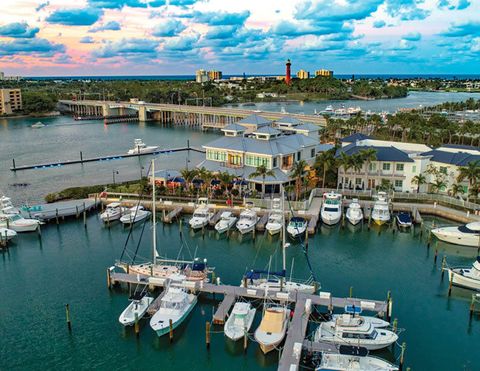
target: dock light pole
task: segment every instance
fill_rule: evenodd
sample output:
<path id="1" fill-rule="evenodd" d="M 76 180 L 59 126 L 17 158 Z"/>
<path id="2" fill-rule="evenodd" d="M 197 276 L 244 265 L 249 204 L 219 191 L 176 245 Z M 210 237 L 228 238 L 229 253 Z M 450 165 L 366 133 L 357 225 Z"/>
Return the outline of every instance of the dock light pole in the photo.
<path id="1" fill-rule="evenodd" d="M 118 170 L 114 169 L 112 169 L 112 172 L 113 184 L 116 185 L 116 180 L 115 175 L 118 175 L 119 174 Z"/>

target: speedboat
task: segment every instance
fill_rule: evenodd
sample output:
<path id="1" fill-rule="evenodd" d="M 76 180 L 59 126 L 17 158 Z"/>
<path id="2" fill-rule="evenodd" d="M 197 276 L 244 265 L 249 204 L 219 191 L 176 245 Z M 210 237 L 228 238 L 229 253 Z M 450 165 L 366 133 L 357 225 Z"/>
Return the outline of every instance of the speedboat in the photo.
<path id="1" fill-rule="evenodd" d="M 36 231 L 39 227 L 40 221 L 33 219 L 24 218 L 19 214 L 0 214 L 0 227 L 10 229 L 16 232 L 29 232 Z"/>
<path id="2" fill-rule="evenodd" d="M 293 238 L 295 238 L 300 237 L 304 235 L 307 227 L 307 221 L 305 218 L 296 216 L 298 217 L 293 217 L 291 218 L 287 227 L 287 231 L 289 235 Z"/>
<path id="3" fill-rule="evenodd" d="M 339 345 L 352 345 L 365 347 L 369 350 L 375 350 L 387 347 L 397 341 L 398 335 L 392 331 L 376 327 L 374 323 L 366 317 L 356 316 L 346 313 L 331 320 L 321 323 L 315 332 L 314 339 L 317 342 L 324 342 Z"/>
<path id="4" fill-rule="evenodd" d="M 256 212 L 254 210 L 250 209 L 245 209 L 247 210 L 242 211 L 240 215 L 239 219 L 236 224 L 237 229 L 239 230 L 241 234 L 245 234 L 253 231 L 259 219 Z"/>
<path id="5" fill-rule="evenodd" d="M 242 281 L 239 287 L 245 287 L 251 289 L 257 289 L 266 290 L 270 292 L 301 292 L 307 294 L 311 294 L 315 293 L 315 286 L 308 283 L 302 283 L 284 279 L 282 272 L 269 272 L 256 270 L 252 270 L 247 272 Z"/>
<path id="6" fill-rule="evenodd" d="M 197 302 L 197 296 L 193 294 L 190 294 L 183 288 L 169 286 L 164 290 L 166 290 L 161 299 L 159 310 L 154 314 L 150 320 L 150 325 L 159 337 L 169 333 L 170 327 L 170 320 L 172 323 L 172 330 L 176 328 L 184 321 L 195 306 Z"/>
<path id="7" fill-rule="evenodd" d="M 157 146 L 148 146 L 141 140 L 143 139 L 135 139 L 134 142 L 134 147 L 127 152 L 129 154 L 140 154 L 153 153 L 157 151 L 159 147 Z"/>
<path id="8" fill-rule="evenodd" d="M 127 210 L 126 214 L 120 217 L 120 222 L 124 224 L 131 224 L 136 223 L 143 220 L 147 218 L 151 215 L 150 211 L 145 210 L 143 206 L 135 206 Z"/>
<path id="9" fill-rule="evenodd" d="M 270 235 L 274 235 L 280 233 L 283 227 L 283 217 L 282 212 L 278 210 L 275 210 L 270 213 L 266 226 L 265 224 L 265 229 L 267 230 Z"/>
<path id="10" fill-rule="evenodd" d="M 153 298 L 149 296 L 144 293 L 138 293 L 140 294 L 135 294 L 130 298 L 131 302 L 119 317 L 119 322 L 124 326 L 130 326 L 134 324 L 136 319 L 139 320 L 144 316 L 148 308 L 153 301 Z"/>
<path id="11" fill-rule="evenodd" d="M 329 225 L 334 225 L 340 221 L 342 214 L 342 204 L 341 195 L 333 191 L 323 195 L 323 201 L 321 209 L 321 218 L 324 224 Z"/>
<path id="12" fill-rule="evenodd" d="M 121 218 L 123 214 L 127 211 L 127 208 L 122 207 L 120 202 L 114 202 L 109 204 L 108 204 L 104 212 L 100 214 L 100 219 L 104 222 L 109 222 L 117 220 Z"/>
<path id="13" fill-rule="evenodd" d="M 444 268 L 448 271 L 449 277 L 449 282 L 457 286 L 475 290 L 480 291 L 480 256 L 478 256 L 476 260 L 471 267 L 454 267 Z"/>
<path id="14" fill-rule="evenodd" d="M 189 224 L 191 228 L 195 230 L 198 229 L 202 228 L 208 225 L 209 222 L 213 216 L 214 215 L 207 206 L 203 205 L 197 208 L 196 208 L 191 219 L 189 220 Z"/>
<path id="15" fill-rule="evenodd" d="M 457 226 L 450 226 L 437 228 L 430 230 L 439 240 L 454 244 L 479 248 L 480 244 L 480 222 L 473 222 L 465 225 Z"/>
<path id="16" fill-rule="evenodd" d="M 32 128 L 42 128 L 46 126 L 46 125 L 41 122 L 36 122 L 36 123 L 31 125 Z"/>
<path id="17" fill-rule="evenodd" d="M 0 242 L 4 241 L 8 241 L 7 242 L 14 238 L 17 234 L 14 230 L 1 227 L 0 228 Z"/>
<path id="18" fill-rule="evenodd" d="M 353 225 L 356 225 L 362 221 L 364 216 L 363 217 L 363 212 L 358 200 L 358 199 L 354 198 L 350 204 L 346 212 L 346 217 L 349 222 Z"/>
<path id="19" fill-rule="evenodd" d="M 371 216 L 376 224 L 381 225 L 390 221 L 390 213 L 387 195 L 385 192 L 378 192 L 372 211 Z"/>
<path id="20" fill-rule="evenodd" d="M 265 354 L 277 348 L 284 338 L 287 330 L 291 310 L 283 306 L 274 305 L 266 308 L 264 312 L 264 315 L 259 327 L 257 329 L 254 334 L 255 339 L 259 344 L 262 351 Z"/>
<path id="21" fill-rule="evenodd" d="M 317 371 L 397 371 L 400 369 L 397 366 L 382 359 L 377 357 L 369 356 L 367 349 L 363 347 L 340 345 L 338 352 L 322 352 L 320 363 L 315 369 Z"/>
<path id="22" fill-rule="evenodd" d="M 412 226 L 412 218 L 410 213 L 406 212 L 400 212 L 396 215 L 395 219 L 396 218 L 397 225 L 402 228 L 408 228 Z"/>
<path id="23" fill-rule="evenodd" d="M 11 198 L 5 196 L 1 196 L 3 197 L 0 197 L 0 213 L 7 214 L 20 214 L 20 210 L 14 206 L 11 200 Z"/>
<path id="24" fill-rule="evenodd" d="M 252 307 L 250 303 L 246 302 L 236 302 L 233 308 L 231 313 L 226 322 L 224 328 L 224 332 L 227 337 L 234 341 L 236 341 L 240 339 L 246 335 L 251 327 L 256 313 L 256 309 Z"/>
<path id="25" fill-rule="evenodd" d="M 221 234 L 229 230 L 236 223 L 237 219 L 231 212 L 226 211 L 221 214 L 220 220 L 216 223 L 215 228 L 216 231 Z"/>

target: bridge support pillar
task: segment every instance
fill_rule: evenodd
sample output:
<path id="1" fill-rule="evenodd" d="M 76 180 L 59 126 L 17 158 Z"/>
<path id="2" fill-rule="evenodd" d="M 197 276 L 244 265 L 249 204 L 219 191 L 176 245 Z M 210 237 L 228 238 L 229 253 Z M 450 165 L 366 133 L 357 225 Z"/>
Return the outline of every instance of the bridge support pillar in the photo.
<path id="1" fill-rule="evenodd" d="M 104 117 L 110 116 L 111 115 L 111 111 L 110 107 L 108 103 L 104 103 L 102 107 L 102 113 Z"/>
<path id="2" fill-rule="evenodd" d="M 139 106 L 138 117 L 140 122 L 146 122 L 147 120 L 147 111 L 145 106 Z"/>

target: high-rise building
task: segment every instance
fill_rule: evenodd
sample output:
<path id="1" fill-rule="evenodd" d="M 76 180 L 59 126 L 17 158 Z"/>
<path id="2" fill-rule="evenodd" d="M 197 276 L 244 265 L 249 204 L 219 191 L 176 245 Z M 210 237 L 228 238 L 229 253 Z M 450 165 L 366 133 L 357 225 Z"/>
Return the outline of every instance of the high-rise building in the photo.
<path id="1" fill-rule="evenodd" d="M 196 71 L 196 82 L 199 83 L 203 83 L 208 81 L 208 76 L 207 71 L 203 70 L 204 69 L 200 69 Z"/>
<path id="2" fill-rule="evenodd" d="M 288 59 L 286 64 L 286 68 L 285 83 L 288 85 L 290 85 L 291 81 L 291 63 L 290 59 Z"/>
<path id="3" fill-rule="evenodd" d="M 21 89 L 0 89 L 0 115 L 7 114 L 11 114 L 15 111 L 22 110 L 22 104 Z"/>
<path id="4" fill-rule="evenodd" d="M 302 69 L 297 72 L 297 77 L 300 79 L 308 79 L 310 78 L 310 74 L 309 72 Z"/>
<path id="5" fill-rule="evenodd" d="M 320 69 L 315 71 L 315 76 L 332 77 L 334 72 L 334 71 L 324 69 Z"/>
<path id="6" fill-rule="evenodd" d="M 222 72 L 217 70 L 212 70 L 208 71 L 208 80 L 212 81 L 221 80 L 222 78 Z"/>
<path id="7" fill-rule="evenodd" d="M 4 80 L 4 72 L 1 72 L 0 70 L 0 80 Z"/>

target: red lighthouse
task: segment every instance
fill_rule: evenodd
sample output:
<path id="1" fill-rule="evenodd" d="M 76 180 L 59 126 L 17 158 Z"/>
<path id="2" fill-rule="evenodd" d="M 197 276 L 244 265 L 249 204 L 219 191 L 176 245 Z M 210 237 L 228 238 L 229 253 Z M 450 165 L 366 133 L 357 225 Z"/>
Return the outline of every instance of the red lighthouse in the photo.
<path id="1" fill-rule="evenodd" d="M 285 81 L 287 85 L 290 85 L 291 79 L 291 63 L 290 59 L 288 59 L 286 65 L 286 74 Z"/>

